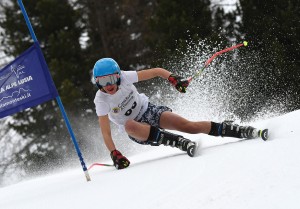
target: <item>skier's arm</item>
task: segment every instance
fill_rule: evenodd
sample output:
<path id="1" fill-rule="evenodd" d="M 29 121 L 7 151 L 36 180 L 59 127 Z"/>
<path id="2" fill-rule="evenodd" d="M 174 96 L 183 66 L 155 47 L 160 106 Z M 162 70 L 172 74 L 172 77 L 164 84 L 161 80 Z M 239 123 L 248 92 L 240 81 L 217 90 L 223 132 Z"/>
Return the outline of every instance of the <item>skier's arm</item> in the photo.
<path id="1" fill-rule="evenodd" d="M 99 116 L 99 123 L 102 134 L 102 135 L 104 139 L 105 144 L 108 150 L 111 152 L 116 149 L 115 145 L 112 139 L 111 132 L 110 124 L 109 120 L 108 115 L 104 115 L 106 116 Z"/>
<path id="2" fill-rule="evenodd" d="M 104 140 L 106 146 L 109 151 L 110 151 L 110 155 L 115 167 L 118 169 L 123 169 L 129 166 L 130 165 L 130 161 L 124 156 L 123 156 L 121 152 L 117 150 L 113 141 L 111 134 L 110 122 L 109 121 L 108 115 L 104 115 L 106 116 L 99 116 L 99 124 Z"/>
<path id="3" fill-rule="evenodd" d="M 171 74 L 172 73 L 162 68 L 151 68 L 153 69 L 142 70 L 137 72 L 138 76 L 138 81 L 141 81 L 151 79 L 157 77 L 161 77 L 165 79 L 168 79 Z"/>
<path id="4" fill-rule="evenodd" d="M 175 75 L 168 71 L 162 68 L 153 68 L 151 69 L 139 71 L 137 72 L 138 76 L 138 81 L 141 81 L 150 79 L 158 76 L 167 79 L 179 92 L 184 93 L 186 92 L 186 88 L 187 88 L 189 84 L 189 80 L 188 79 L 184 79 L 183 77 Z"/>

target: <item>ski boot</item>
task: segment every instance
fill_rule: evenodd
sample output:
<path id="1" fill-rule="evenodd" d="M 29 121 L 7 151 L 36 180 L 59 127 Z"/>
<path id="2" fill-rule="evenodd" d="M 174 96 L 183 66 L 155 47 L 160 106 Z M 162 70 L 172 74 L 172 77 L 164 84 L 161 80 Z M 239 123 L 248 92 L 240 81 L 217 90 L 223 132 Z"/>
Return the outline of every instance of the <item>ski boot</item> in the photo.
<path id="1" fill-rule="evenodd" d="M 254 127 L 248 126 L 240 126 L 236 124 L 233 124 L 233 121 L 224 121 L 222 124 L 222 131 L 221 136 L 230 137 L 241 138 L 252 139 L 257 137 L 258 136 L 258 132 Z"/>
<path id="2" fill-rule="evenodd" d="M 268 129 L 263 130 L 259 130 L 251 126 L 240 126 L 236 124 L 233 124 L 233 121 L 224 121 L 222 124 L 222 129 L 221 136 L 224 137 L 232 137 L 239 138 L 252 139 L 260 137 L 264 140 L 267 140 L 268 138 Z"/>
<path id="3" fill-rule="evenodd" d="M 179 135 L 174 134 L 169 132 L 163 131 L 161 133 L 161 144 L 166 145 L 164 146 L 169 146 L 178 148 L 183 151 L 187 152 L 187 154 L 191 157 L 193 157 L 195 153 L 194 154 L 196 143 Z"/>
<path id="4" fill-rule="evenodd" d="M 197 146 L 196 142 L 192 142 L 191 140 L 187 139 L 182 136 L 171 133 L 157 128 L 151 127 L 150 134 L 148 141 L 152 146 L 158 146 L 162 144 L 166 146 L 169 146 L 178 148 L 183 151 L 187 152 L 187 153 L 190 157 L 194 157 Z"/>

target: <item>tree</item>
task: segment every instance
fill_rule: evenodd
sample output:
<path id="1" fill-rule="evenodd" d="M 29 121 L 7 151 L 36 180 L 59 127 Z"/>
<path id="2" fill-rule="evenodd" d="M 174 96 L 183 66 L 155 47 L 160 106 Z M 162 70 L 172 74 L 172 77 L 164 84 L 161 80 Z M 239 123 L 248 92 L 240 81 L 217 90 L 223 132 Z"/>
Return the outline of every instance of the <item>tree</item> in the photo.
<path id="1" fill-rule="evenodd" d="M 261 83 L 258 87 L 258 91 L 263 92 L 268 92 L 268 94 L 264 94 L 265 100 L 276 100 L 275 105 L 282 104 L 287 112 L 299 108 L 300 104 L 299 97 L 297 96 L 300 92 L 299 86 L 300 78 L 300 61 L 300 52 L 299 48 L 300 42 L 299 38 L 300 32 L 299 21 L 300 23 L 300 12 L 299 1 L 295 0 L 273 0 L 269 1 L 249 0 L 241 0 L 242 25 L 241 32 L 244 33 L 247 40 L 251 41 L 251 49 L 260 55 L 260 59 L 261 65 L 257 68 L 253 69 L 252 73 L 256 73 L 260 79 Z"/>
<path id="2" fill-rule="evenodd" d="M 196 42 L 201 39 L 205 39 L 210 37 L 213 33 L 212 29 L 212 14 L 210 8 L 210 0 L 200 1 L 180 1 L 166 0 L 162 0 L 157 2 L 156 10 L 151 20 L 151 26 L 154 31 L 154 37 L 150 41 L 153 50 L 154 50 L 158 53 L 158 57 L 163 57 L 167 55 L 175 52 L 176 50 L 183 51 L 187 48 L 187 42 L 190 43 Z"/>
<path id="3" fill-rule="evenodd" d="M 148 50 L 146 45 L 145 38 L 148 34 L 147 20 L 153 8 L 151 1 L 141 1 L 137 0 L 133 1 L 127 1 L 83 0 L 78 1 L 83 7 L 83 11 L 86 16 L 86 31 L 89 37 L 87 49 L 87 53 L 89 56 L 90 63 L 94 63 L 99 59 L 103 57 L 112 57 L 117 60 L 122 69 L 127 70 L 132 69 L 140 63 L 144 63 L 148 58 Z"/>

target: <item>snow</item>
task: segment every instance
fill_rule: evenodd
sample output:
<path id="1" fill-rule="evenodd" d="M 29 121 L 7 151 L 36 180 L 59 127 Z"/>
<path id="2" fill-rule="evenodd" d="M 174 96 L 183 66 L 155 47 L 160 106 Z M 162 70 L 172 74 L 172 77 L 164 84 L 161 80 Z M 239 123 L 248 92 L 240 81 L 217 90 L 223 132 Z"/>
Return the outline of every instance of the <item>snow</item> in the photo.
<path id="1" fill-rule="evenodd" d="M 216 138 L 204 135 L 189 135 L 187 136 L 202 143 L 201 155 L 192 159 L 178 149 L 163 146 L 155 147 L 149 151 L 128 157 L 131 162 L 129 169 L 117 170 L 112 167 L 94 167 L 90 172 L 92 182 L 86 182 L 83 172 L 80 168 L 34 179 L 5 187 L 0 189 L 0 209 L 51 209 L 70 208 L 75 209 L 80 208 L 129 209 L 151 209 L 155 208 L 168 209 L 221 209 L 234 209 L 238 208 L 249 209 L 293 209 L 300 208 L 300 145 L 299 136 L 300 132 L 299 125 L 300 111 L 295 111 L 279 117 L 259 121 L 252 124 L 260 128 L 268 127 L 270 132 L 270 140 L 266 142 L 260 139 L 250 140 L 241 140 L 226 138 Z"/>

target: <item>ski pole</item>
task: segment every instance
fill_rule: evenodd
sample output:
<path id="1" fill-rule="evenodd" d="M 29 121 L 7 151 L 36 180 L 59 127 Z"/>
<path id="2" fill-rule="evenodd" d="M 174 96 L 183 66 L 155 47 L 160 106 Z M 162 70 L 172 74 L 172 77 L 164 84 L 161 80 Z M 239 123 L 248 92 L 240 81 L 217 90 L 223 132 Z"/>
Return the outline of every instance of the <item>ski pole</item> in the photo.
<path id="1" fill-rule="evenodd" d="M 191 82 L 191 80 L 199 76 L 205 69 L 213 60 L 214 59 L 219 55 L 223 54 L 224 53 L 240 47 L 243 46 L 247 46 L 249 42 L 245 41 L 243 43 L 232 46 L 233 47 L 226 48 L 222 50 L 217 52 L 206 61 L 203 67 L 199 70 L 192 76 L 188 78 L 188 81 Z"/>

